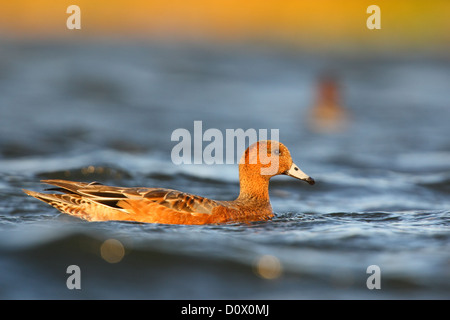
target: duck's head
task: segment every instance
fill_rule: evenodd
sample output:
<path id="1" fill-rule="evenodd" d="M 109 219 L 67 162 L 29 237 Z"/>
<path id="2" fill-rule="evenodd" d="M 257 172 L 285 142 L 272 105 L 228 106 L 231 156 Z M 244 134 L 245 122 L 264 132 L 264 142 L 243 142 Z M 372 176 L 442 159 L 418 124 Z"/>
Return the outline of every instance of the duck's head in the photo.
<path id="1" fill-rule="evenodd" d="M 268 179 L 274 176 L 284 174 L 305 181 L 311 185 L 315 183 L 314 179 L 313 179 L 302 171 L 293 161 L 288 148 L 278 141 L 270 140 L 265 141 L 259 141 L 251 145 L 245 152 L 240 161 L 239 168 L 240 166 L 240 172 L 250 171 L 254 174 L 258 174 L 256 170 L 258 170 L 260 175 Z"/>

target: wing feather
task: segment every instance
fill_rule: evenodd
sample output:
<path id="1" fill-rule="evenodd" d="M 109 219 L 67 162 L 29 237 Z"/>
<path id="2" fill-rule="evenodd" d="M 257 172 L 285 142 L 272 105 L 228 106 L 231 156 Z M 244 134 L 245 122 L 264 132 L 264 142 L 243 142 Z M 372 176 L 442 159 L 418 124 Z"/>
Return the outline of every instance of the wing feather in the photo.
<path id="1" fill-rule="evenodd" d="M 125 188 L 108 186 L 97 183 L 87 183 L 62 180 L 42 180 L 43 183 L 54 185 L 60 188 L 51 188 L 54 190 L 69 194 L 77 195 L 90 201 L 103 205 L 123 210 L 121 203 L 128 202 L 132 200 L 145 201 L 145 203 L 153 203 L 156 205 L 161 206 L 174 211 L 193 214 L 197 213 L 202 214 L 211 214 L 213 209 L 220 205 L 218 202 L 199 196 L 186 193 L 171 189 L 159 188 Z"/>

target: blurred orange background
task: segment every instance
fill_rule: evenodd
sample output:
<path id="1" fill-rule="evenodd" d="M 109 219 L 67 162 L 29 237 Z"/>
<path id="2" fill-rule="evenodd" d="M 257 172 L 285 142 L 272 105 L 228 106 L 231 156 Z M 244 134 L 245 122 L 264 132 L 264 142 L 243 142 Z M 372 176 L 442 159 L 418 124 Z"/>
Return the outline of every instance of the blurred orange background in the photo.
<path id="1" fill-rule="evenodd" d="M 307 49 L 332 49 L 353 48 L 370 50 L 379 49 L 419 49 L 430 50 L 435 49 L 448 50 L 450 40 L 450 1 L 444 0 L 425 1 L 419 0 L 346 0 L 342 1 L 330 0 L 271 0 L 152 0 L 148 1 L 134 0 L 123 1 L 119 0 L 15 0 L 1 3 L 0 18 L 0 38 L 46 38 L 85 39 L 102 37 L 107 38 L 196 42 L 239 43 L 243 42 L 297 46 Z M 81 30 L 67 30 L 66 21 L 70 14 L 66 13 L 67 6 L 77 4 L 81 9 Z M 367 6 L 377 4 L 381 10 L 381 30 L 369 30 L 366 26 L 366 21 L 370 14 L 366 13 Z"/>

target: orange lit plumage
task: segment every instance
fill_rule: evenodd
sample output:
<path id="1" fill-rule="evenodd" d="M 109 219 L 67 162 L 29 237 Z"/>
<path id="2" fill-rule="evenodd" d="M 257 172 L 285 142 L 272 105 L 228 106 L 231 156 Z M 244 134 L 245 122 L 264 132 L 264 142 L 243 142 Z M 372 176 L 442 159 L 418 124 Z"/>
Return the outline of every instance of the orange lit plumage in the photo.
<path id="1" fill-rule="evenodd" d="M 117 220 L 150 223 L 179 224 L 213 224 L 231 222 L 246 222 L 267 220 L 273 217 L 273 213 L 268 194 L 269 179 L 275 175 L 284 174 L 306 181 L 310 184 L 314 184 L 314 180 L 301 171 L 293 162 L 288 150 L 283 144 L 269 140 L 255 143 L 246 150 L 239 164 L 240 193 L 237 199 L 232 201 L 217 201 L 191 194 L 169 189 L 155 188 L 124 188 L 103 185 L 95 182 L 91 183 L 77 182 L 62 180 L 45 180 L 41 182 L 57 186 L 49 190 L 62 192 L 56 194 L 42 193 L 24 190 L 27 194 L 47 203 L 53 206 L 62 212 L 90 221 L 98 221 Z M 275 171 L 265 174 L 260 173 L 262 169 L 267 169 L 275 162 L 267 163 L 260 160 L 260 150 L 278 164 Z"/>

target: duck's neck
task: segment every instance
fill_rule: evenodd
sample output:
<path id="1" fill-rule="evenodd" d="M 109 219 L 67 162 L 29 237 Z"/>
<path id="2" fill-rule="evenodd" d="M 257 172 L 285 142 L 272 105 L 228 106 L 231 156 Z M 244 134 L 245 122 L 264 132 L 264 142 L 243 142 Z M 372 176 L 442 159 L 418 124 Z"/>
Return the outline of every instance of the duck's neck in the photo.
<path id="1" fill-rule="evenodd" d="M 254 172 L 253 168 L 239 167 L 240 187 L 240 192 L 239 196 L 236 200 L 256 201 L 262 203 L 270 203 L 269 196 L 269 178 L 266 176 L 262 176 L 259 171 Z"/>

